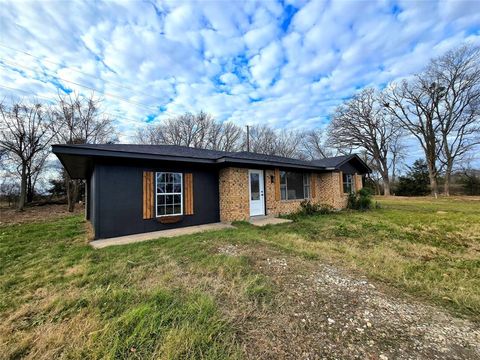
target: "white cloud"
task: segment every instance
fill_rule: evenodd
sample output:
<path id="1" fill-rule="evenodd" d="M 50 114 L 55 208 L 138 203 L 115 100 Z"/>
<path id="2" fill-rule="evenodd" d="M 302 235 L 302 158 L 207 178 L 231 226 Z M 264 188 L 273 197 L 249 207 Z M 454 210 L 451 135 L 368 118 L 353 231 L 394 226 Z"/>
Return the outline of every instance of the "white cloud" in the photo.
<path id="1" fill-rule="evenodd" d="M 444 1 L 440 2 L 386 1 L 298 1 L 282 2 L 272 1 L 244 2 L 78 2 L 29 2 L 3 1 L 0 13 L 0 60 L 0 97 L 29 94 L 49 98 L 57 96 L 57 82 L 82 93 L 89 93 L 88 89 L 67 82 L 63 79 L 93 88 L 103 97 L 107 112 L 116 115 L 123 142 L 152 115 L 158 119 L 186 111 L 209 111 L 220 120 L 241 124 L 266 123 L 279 128 L 324 127 L 336 105 L 365 85 L 379 86 L 420 71 L 430 58 L 467 41 L 480 44 L 480 1 Z M 292 4 L 298 11 L 287 12 L 285 6 Z M 5 46 L 28 52 L 34 57 L 9 49 Z M 15 93 L 4 86 L 17 89 Z"/>

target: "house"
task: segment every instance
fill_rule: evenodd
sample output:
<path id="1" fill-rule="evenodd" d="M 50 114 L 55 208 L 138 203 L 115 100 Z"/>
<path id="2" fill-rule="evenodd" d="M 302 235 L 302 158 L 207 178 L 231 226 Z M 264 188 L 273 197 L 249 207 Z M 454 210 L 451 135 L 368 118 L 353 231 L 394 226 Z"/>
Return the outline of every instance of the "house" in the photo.
<path id="1" fill-rule="evenodd" d="M 97 239 L 210 223 L 246 220 L 254 216 L 287 214 L 298 210 L 302 201 L 308 199 L 315 203 L 329 204 L 335 208 L 345 208 L 348 193 L 362 188 L 362 175 L 371 170 L 357 155 L 342 156 L 310 161 L 246 152 L 227 152 L 168 145 L 140 145 L 112 144 L 100 145 L 82 144 L 78 145 L 53 145 L 53 151 L 73 179 L 86 179 L 86 218 L 91 221 Z"/>

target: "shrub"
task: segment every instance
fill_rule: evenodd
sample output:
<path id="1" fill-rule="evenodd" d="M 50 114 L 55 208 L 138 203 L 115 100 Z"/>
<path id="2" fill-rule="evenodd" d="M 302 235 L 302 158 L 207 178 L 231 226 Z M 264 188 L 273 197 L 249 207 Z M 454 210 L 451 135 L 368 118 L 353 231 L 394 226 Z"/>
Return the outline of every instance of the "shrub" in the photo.
<path id="1" fill-rule="evenodd" d="M 368 210 L 372 208 L 372 196 L 370 190 L 365 188 L 361 189 L 355 193 L 350 193 L 348 197 L 347 204 L 347 208 L 357 210 Z"/>
<path id="2" fill-rule="evenodd" d="M 327 204 L 315 204 L 308 200 L 305 200 L 300 203 L 301 208 L 300 213 L 305 215 L 322 214 L 327 214 L 333 212 L 333 207 Z"/>

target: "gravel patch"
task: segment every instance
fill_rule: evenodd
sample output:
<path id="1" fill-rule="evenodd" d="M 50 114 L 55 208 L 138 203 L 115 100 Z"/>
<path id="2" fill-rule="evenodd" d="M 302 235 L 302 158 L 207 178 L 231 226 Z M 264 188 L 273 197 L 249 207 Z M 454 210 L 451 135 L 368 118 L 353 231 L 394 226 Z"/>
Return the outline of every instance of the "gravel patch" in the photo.
<path id="1" fill-rule="evenodd" d="M 440 308 L 422 303 L 407 295 L 374 283 L 361 276 L 333 266 L 297 258 L 273 257 L 269 254 L 262 256 L 257 254 L 254 263 L 258 270 L 271 278 L 278 290 L 272 309 L 252 315 L 251 319 L 244 325 L 249 346 L 245 350 L 249 358 L 282 359 L 473 359 L 480 359 L 480 330 L 479 325 L 464 319 L 457 318 Z"/>

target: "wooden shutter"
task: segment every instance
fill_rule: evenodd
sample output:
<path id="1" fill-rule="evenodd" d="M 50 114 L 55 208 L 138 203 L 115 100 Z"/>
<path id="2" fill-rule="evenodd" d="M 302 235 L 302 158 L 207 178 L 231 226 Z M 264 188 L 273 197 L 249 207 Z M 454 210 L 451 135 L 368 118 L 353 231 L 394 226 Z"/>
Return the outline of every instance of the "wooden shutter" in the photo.
<path id="1" fill-rule="evenodd" d="M 275 196 L 275 201 L 279 201 L 281 200 L 280 187 L 280 172 L 278 168 L 276 168 L 274 172 L 274 178 Z"/>
<path id="2" fill-rule="evenodd" d="M 311 197 L 313 200 L 316 196 L 316 174 L 312 173 L 310 176 L 310 180 L 311 182 L 310 184 L 311 190 L 310 189 Z"/>
<path id="3" fill-rule="evenodd" d="M 143 174 L 143 219 L 152 219 L 154 216 L 154 173 L 151 171 L 144 171 Z"/>
<path id="4" fill-rule="evenodd" d="M 194 213 L 193 202 L 193 174 L 191 173 L 185 173 L 184 176 L 184 214 L 187 215 L 193 215 Z"/>

